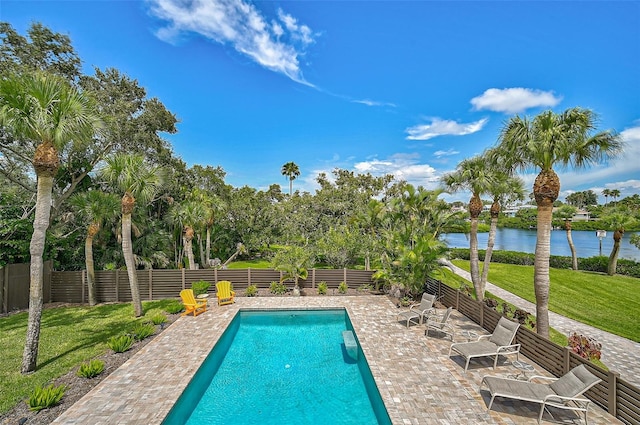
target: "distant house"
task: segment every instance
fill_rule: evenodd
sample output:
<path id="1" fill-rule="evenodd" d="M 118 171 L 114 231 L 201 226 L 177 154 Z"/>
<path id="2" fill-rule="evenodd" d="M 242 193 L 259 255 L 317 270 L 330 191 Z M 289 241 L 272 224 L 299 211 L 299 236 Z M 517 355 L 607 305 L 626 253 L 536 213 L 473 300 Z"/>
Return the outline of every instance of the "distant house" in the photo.
<path id="1" fill-rule="evenodd" d="M 572 221 L 589 221 L 590 219 L 590 215 L 589 211 L 585 210 L 578 210 L 574 216 L 572 217 Z"/>
<path id="2" fill-rule="evenodd" d="M 519 205 L 517 206 L 511 206 L 507 207 L 502 211 L 505 216 L 508 217 L 515 217 L 518 211 L 522 209 L 535 209 L 538 207 L 534 205 Z"/>

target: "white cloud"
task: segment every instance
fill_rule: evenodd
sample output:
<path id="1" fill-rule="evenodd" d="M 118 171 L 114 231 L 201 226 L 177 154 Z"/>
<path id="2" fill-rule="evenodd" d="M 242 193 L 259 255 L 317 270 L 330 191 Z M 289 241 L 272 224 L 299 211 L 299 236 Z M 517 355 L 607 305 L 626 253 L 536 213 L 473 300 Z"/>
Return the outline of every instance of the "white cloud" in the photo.
<path id="1" fill-rule="evenodd" d="M 409 135 L 405 139 L 412 140 L 427 140 L 436 137 L 446 135 L 457 135 L 455 136 L 471 134 L 480 131 L 489 120 L 485 118 L 471 123 L 460 123 L 450 120 L 443 120 L 439 118 L 432 118 L 430 124 L 423 124 L 410 127 L 405 130 Z"/>
<path id="2" fill-rule="evenodd" d="M 443 150 L 438 150 L 432 154 L 438 158 L 445 156 L 450 156 L 459 154 L 460 152 L 455 150 L 451 148 L 445 151 Z"/>
<path id="3" fill-rule="evenodd" d="M 156 32 L 158 38 L 171 43 L 185 33 L 194 33 L 221 44 L 230 45 L 237 51 L 249 57 L 265 68 L 285 75 L 294 81 L 311 86 L 304 78 L 299 63 L 299 57 L 303 55 L 306 47 L 314 42 L 313 33 L 308 26 L 299 24 L 294 17 L 279 10 L 277 15 L 280 22 L 272 21 L 269 25 L 263 15 L 252 4 L 239 0 L 193 0 L 188 2 L 180 0 L 149 0 L 151 12 L 157 17 L 167 22 L 166 26 Z"/>
<path id="4" fill-rule="evenodd" d="M 354 164 L 355 171 L 359 173 L 369 173 L 375 176 L 382 176 L 388 174 L 393 175 L 396 180 L 404 180 L 416 186 L 420 185 L 428 189 L 433 189 L 439 185 L 440 174 L 436 169 L 429 165 L 419 163 L 419 154 L 397 154 L 383 160 L 375 159 Z"/>
<path id="5" fill-rule="evenodd" d="M 360 100 L 352 100 L 353 103 L 358 103 L 363 104 L 369 106 L 383 106 L 396 107 L 396 105 L 392 103 L 386 102 L 376 101 L 368 99 L 362 99 Z"/>
<path id="6" fill-rule="evenodd" d="M 523 112 L 527 109 L 537 107 L 555 107 L 563 98 L 555 96 L 553 92 L 524 88 L 512 88 L 500 89 L 492 88 L 487 90 L 481 95 L 470 100 L 474 110 L 488 110 L 510 114 Z"/>

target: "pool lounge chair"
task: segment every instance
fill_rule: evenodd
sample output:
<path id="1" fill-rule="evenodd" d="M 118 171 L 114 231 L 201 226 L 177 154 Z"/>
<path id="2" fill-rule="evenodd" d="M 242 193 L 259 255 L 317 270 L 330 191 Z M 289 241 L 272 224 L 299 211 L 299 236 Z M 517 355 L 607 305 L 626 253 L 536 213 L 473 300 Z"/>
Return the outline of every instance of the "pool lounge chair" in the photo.
<path id="1" fill-rule="evenodd" d="M 429 331 L 433 330 L 450 336 L 452 341 L 454 341 L 455 329 L 448 321 L 452 312 L 453 308 L 449 307 L 442 315 L 438 316 L 433 315 L 429 316 L 425 322 L 426 327 L 425 332 L 425 336 L 428 336 Z"/>
<path id="2" fill-rule="evenodd" d="M 488 406 L 489 411 L 495 398 L 500 397 L 532 402 L 541 404 L 538 420 L 540 424 L 545 409 L 553 417 L 547 407 L 550 406 L 561 409 L 573 410 L 577 412 L 584 412 L 586 425 L 588 425 L 588 408 L 590 400 L 579 396 L 602 380 L 590 373 L 584 365 L 579 365 L 560 378 L 552 378 L 540 376 L 533 376 L 527 381 L 490 376 L 485 376 L 481 382 L 480 391 L 485 384 L 487 386 L 491 395 L 491 400 Z M 549 384 L 531 382 L 535 379 L 539 380 L 544 379 L 554 381 Z"/>
<path id="3" fill-rule="evenodd" d="M 184 316 L 193 313 L 194 317 L 201 313 L 206 311 L 207 303 L 207 299 L 195 299 L 194 293 L 192 289 L 185 289 L 179 292 L 185 308 L 185 312 L 181 315 Z"/>
<path id="4" fill-rule="evenodd" d="M 425 318 L 434 311 L 433 304 L 435 300 L 435 296 L 427 293 L 423 293 L 420 304 L 415 304 L 411 305 L 410 310 L 402 311 L 397 314 L 397 320 L 406 320 L 406 325 L 408 329 L 410 322 L 415 321 L 416 325 L 422 323 Z"/>
<path id="5" fill-rule="evenodd" d="M 231 285 L 232 285 L 230 281 L 220 281 L 216 283 L 218 306 L 229 304 L 235 303 L 235 292 L 231 289 Z"/>
<path id="6" fill-rule="evenodd" d="M 460 343 L 454 343 L 450 346 L 449 357 L 454 350 L 464 357 L 466 361 L 464 372 L 466 373 L 469 365 L 470 359 L 477 357 L 495 356 L 494 363 L 494 370 L 496 368 L 499 355 L 516 354 L 517 359 L 519 359 L 520 344 L 512 344 L 520 324 L 512 321 L 505 317 L 501 317 L 494 330 L 493 334 L 480 336 L 477 341 Z"/>

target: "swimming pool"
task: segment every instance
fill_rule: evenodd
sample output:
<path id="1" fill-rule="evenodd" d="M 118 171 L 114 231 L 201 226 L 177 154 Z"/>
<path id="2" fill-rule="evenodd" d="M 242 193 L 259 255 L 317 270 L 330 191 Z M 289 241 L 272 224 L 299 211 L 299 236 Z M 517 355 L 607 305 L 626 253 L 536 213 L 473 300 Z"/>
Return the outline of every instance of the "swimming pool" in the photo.
<path id="1" fill-rule="evenodd" d="M 230 324 L 163 422 L 164 425 L 239 424 L 391 424 L 390 420 L 359 344 L 356 355 L 348 353 L 344 345 L 342 331 L 353 329 L 345 308 L 324 310 L 240 310 Z"/>

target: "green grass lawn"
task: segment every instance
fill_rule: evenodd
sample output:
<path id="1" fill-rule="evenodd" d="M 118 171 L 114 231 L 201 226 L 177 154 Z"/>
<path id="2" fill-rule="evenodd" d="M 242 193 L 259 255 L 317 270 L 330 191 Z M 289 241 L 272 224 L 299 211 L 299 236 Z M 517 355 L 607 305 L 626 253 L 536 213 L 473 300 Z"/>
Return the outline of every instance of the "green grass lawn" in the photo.
<path id="1" fill-rule="evenodd" d="M 637 315 L 640 310 L 640 279 L 626 276 L 609 276 L 605 274 L 552 268 L 550 274 L 549 310 L 581 322 L 632 340 L 640 342 L 640 323 L 637 319 Z M 491 263 L 489 275 L 490 282 L 535 304 L 535 298 L 533 282 L 534 270 L 533 266 L 524 266 L 496 263 Z M 453 260 L 456 266 L 469 270 L 469 261 Z"/>
<path id="2" fill-rule="evenodd" d="M 2 347 L 2 360 L 0 364 L 0 415 L 6 412 L 18 403 L 26 399 L 36 386 L 45 384 L 77 367 L 82 363 L 103 354 L 108 350 L 106 342 L 109 338 L 130 330 L 136 322 L 132 305 L 128 303 L 102 305 L 94 307 L 62 307 L 43 310 L 39 349 L 37 363 L 39 368 L 33 373 L 24 376 L 20 372 L 23 350 L 25 343 L 28 313 L 19 313 L 0 319 L 0 347 Z M 145 313 L 151 309 L 164 308 L 169 304 L 177 303 L 177 300 L 161 300 L 143 303 Z"/>

